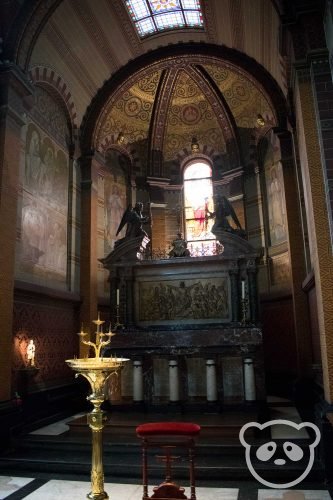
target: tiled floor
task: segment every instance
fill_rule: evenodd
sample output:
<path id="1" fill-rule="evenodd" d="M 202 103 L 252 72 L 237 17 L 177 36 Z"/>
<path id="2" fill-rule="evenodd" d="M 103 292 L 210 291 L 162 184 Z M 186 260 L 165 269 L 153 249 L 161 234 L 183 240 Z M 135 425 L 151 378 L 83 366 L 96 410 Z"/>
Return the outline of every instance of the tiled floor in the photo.
<path id="1" fill-rule="evenodd" d="M 10 477 L 0 476 L 0 499 L 7 499 L 50 500 L 68 499 L 75 500 L 83 500 L 90 491 L 90 483 L 81 481 L 55 480 L 47 481 L 41 486 L 31 478 Z M 208 488 L 198 487 L 196 490 L 197 500 L 237 500 L 241 499 L 272 500 L 330 500 L 331 498 L 328 492 L 324 490 L 288 490 L 260 489 L 254 494 L 247 496 L 245 491 L 240 496 L 238 488 Z M 105 483 L 105 490 L 109 496 L 110 500 L 141 500 L 142 496 L 142 486 L 133 484 L 117 484 Z M 190 493 L 186 489 L 185 494 L 190 498 Z M 148 494 L 152 495 L 152 489 L 150 489 Z M 25 493 L 28 487 L 31 491 Z"/>
<path id="2" fill-rule="evenodd" d="M 291 491 L 285 490 L 258 490 L 258 500 L 330 500 L 331 498 L 327 491 L 319 490 L 295 490 Z"/>
<path id="3" fill-rule="evenodd" d="M 17 491 L 27 484 L 34 480 L 31 478 L 14 477 L 0 476 L 0 498 L 2 499 L 6 498 L 13 493 Z"/>
<path id="4" fill-rule="evenodd" d="M 90 483 L 79 481 L 51 480 L 24 496 L 19 496 L 30 500 L 57 500 L 61 499 L 82 500 L 90 491 Z M 141 500 L 142 496 L 142 486 L 129 484 L 110 484 L 106 483 L 104 490 L 108 493 L 110 500 Z M 198 500 L 202 499 L 207 500 L 238 500 L 238 489 L 234 488 L 204 488 L 198 487 L 196 491 Z M 34 479 L 0 476 L 0 499 L 4 499 L 16 492 L 18 499 L 21 488 Z M 190 491 L 185 491 L 185 495 L 190 496 Z M 149 494 L 153 493 L 151 487 Z"/>

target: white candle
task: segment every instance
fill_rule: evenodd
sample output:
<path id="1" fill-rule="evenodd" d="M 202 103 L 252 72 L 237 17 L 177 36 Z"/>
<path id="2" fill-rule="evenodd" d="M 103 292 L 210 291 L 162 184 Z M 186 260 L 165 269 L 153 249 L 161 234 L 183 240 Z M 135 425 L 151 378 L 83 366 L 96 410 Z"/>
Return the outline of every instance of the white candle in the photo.
<path id="1" fill-rule="evenodd" d="M 119 289 L 117 289 L 116 292 L 116 302 L 118 306 L 119 304 Z"/>
<path id="2" fill-rule="evenodd" d="M 241 283 L 242 284 L 241 295 L 242 299 L 246 298 L 245 297 L 245 282 L 243 279 Z"/>

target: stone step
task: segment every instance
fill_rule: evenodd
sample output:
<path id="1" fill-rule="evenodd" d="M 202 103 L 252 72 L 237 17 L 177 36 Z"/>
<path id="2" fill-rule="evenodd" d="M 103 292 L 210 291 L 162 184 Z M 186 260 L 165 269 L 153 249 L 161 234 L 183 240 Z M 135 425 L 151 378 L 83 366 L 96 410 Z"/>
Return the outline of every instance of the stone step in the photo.
<path id="1" fill-rule="evenodd" d="M 67 433 L 60 436 L 50 436 L 28 435 L 17 440 L 13 449 L 0 458 L 0 464 L 1 470 L 11 473 L 11 471 L 40 472 L 83 473 L 89 474 L 91 465 L 91 440 L 88 435 L 80 436 Z M 198 442 L 195 449 L 196 473 L 198 479 L 251 479 L 251 475 L 247 468 L 243 446 L 235 439 L 217 441 L 213 444 Z M 136 441 L 124 442 L 120 439 L 114 442 L 103 439 L 103 459 L 105 474 L 113 477 L 139 479 L 141 475 L 141 451 L 140 442 L 136 437 Z M 267 464 L 254 460 L 255 469 L 265 474 L 265 478 L 272 479 L 280 477 L 287 478 L 292 478 L 303 471 L 307 465 L 303 461 L 288 464 L 287 470 L 273 464 Z M 150 448 L 148 452 L 149 468 L 151 477 L 163 479 L 164 465 L 156 461 L 155 454 L 162 455 L 161 448 Z M 186 452 L 180 449 L 176 449 L 174 454 L 182 457 L 173 464 L 175 477 L 188 477 L 188 466 Z M 309 477 L 314 480 L 323 479 L 321 464 L 316 462 Z M 307 440 L 300 440 L 299 443 L 305 450 L 308 446 Z M 257 442 L 253 447 L 258 447 L 261 442 Z M 277 447 L 282 448 L 283 440 Z"/>

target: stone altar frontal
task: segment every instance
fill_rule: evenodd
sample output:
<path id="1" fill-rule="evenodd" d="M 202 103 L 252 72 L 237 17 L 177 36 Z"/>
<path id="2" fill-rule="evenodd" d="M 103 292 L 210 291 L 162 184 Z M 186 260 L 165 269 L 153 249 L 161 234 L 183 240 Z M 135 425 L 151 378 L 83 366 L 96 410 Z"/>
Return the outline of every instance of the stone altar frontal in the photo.
<path id="1" fill-rule="evenodd" d="M 124 326 L 113 339 L 111 352 L 131 358 L 134 364 L 125 376 L 133 378 L 122 382 L 123 387 L 133 387 L 133 400 L 149 402 L 170 401 L 194 401 L 203 397 L 203 388 L 207 386 L 207 400 L 233 404 L 248 400 L 261 400 L 265 399 L 262 352 L 262 333 L 258 321 L 258 298 L 256 280 L 258 253 L 244 240 L 236 236 L 227 235 L 229 244 L 222 255 L 199 257 L 184 257 L 154 260 L 120 258 L 119 253 L 111 253 L 102 262 L 109 271 L 111 318 L 119 317 L 119 322 Z"/>
<path id="2" fill-rule="evenodd" d="M 157 265 L 142 265 L 135 268 L 134 284 L 135 324 L 145 327 L 149 326 L 202 325 L 209 324 L 230 323 L 232 318 L 230 278 L 226 270 L 222 271 L 220 263 L 203 261 L 205 262 L 192 261 L 186 262 L 178 262 L 172 263 L 168 261 L 162 262 Z"/>

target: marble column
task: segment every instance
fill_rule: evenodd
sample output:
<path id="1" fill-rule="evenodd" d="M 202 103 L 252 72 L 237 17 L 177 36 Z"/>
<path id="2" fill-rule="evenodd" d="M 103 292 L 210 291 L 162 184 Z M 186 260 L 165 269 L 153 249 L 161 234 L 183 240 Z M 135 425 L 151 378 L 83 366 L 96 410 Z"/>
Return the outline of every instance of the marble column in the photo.
<path id="1" fill-rule="evenodd" d="M 179 380 L 178 365 L 178 361 L 176 360 L 170 360 L 169 363 L 169 398 L 170 402 L 178 402 L 179 400 Z"/>
<path id="2" fill-rule="evenodd" d="M 217 389 L 216 367 L 216 363 L 214 359 L 207 359 L 206 362 L 206 374 L 207 396 L 207 401 L 210 402 L 214 402 L 218 400 Z"/>
<path id="3" fill-rule="evenodd" d="M 229 270 L 230 281 L 231 287 L 231 294 L 232 316 L 232 321 L 237 322 L 235 321 L 239 321 L 240 317 L 240 310 L 238 288 L 238 276 L 239 272 L 238 268 L 234 268 L 234 269 Z"/>
<path id="4" fill-rule="evenodd" d="M 254 366 L 254 362 L 252 358 L 246 357 L 248 358 L 244 358 L 243 364 L 244 364 L 243 368 L 244 372 L 244 397 L 245 401 L 255 401 L 256 399 L 255 377 Z"/>
<path id="5" fill-rule="evenodd" d="M 111 269 L 109 277 L 110 287 L 110 319 L 113 326 L 116 323 L 117 319 L 117 292 L 118 282 L 117 273 L 115 269 Z"/>
<path id="6" fill-rule="evenodd" d="M 134 309 L 133 290 L 133 272 L 132 267 L 124 268 L 123 274 L 123 278 L 126 284 L 125 288 L 126 292 L 125 298 L 123 292 L 124 287 L 122 285 L 122 281 L 121 279 L 120 294 L 120 311 L 124 311 L 121 316 L 125 317 L 125 325 L 130 326 L 134 324 L 134 312 L 133 307 Z M 124 304 L 124 299 L 126 300 Z"/>
<path id="7" fill-rule="evenodd" d="M 143 393 L 143 376 L 142 361 L 140 360 L 135 360 L 133 363 L 133 401 L 135 402 L 139 402 L 143 401 L 144 398 Z"/>
<path id="8" fill-rule="evenodd" d="M 253 261 L 248 261 L 247 265 L 248 285 L 248 294 L 249 316 L 250 321 L 252 324 L 256 324 L 258 317 L 258 302 L 257 279 L 257 270 L 254 259 Z"/>
<path id="9" fill-rule="evenodd" d="M 80 321 L 84 326 L 86 330 L 93 334 L 94 330 L 92 323 L 97 317 L 97 274 L 98 270 L 97 261 L 97 211 L 98 207 L 97 202 L 97 177 L 98 165 L 94 159 L 94 151 L 87 151 L 81 156 L 79 160 L 81 171 L 81 220 L 85 222 L 81 226 L 80 266 L 80 291 L 82 299 L 80 314 Z M 80 343 L 80 357 L 88 356 L 89 347 Z"/>

